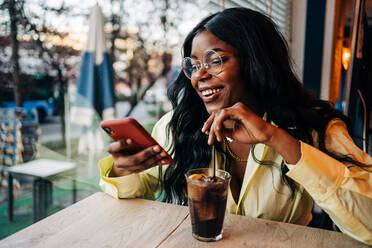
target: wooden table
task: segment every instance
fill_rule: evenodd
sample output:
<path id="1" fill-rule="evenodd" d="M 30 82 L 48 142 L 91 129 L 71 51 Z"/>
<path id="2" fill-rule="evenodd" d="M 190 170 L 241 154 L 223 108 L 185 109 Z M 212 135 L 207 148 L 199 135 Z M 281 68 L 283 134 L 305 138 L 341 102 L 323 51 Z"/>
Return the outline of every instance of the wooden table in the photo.
<path id="1" fill-rule="evenodd" d="M 368 247 L 340 233 L 290 224 L 228 214 L 225 219 L 223 239 L 217 242 L 206 243 L 195 240 L 191 235 L 191 225 L 188 213 L 188 208 L 174 205 L 139 199 L 131 200 L 117 200 L 103 193 L 97 193 L 8 237 L 0 242 L 0 247 L 108 247 L 229 247 L 314 247 L 318 248 L 325 247 Z"/>

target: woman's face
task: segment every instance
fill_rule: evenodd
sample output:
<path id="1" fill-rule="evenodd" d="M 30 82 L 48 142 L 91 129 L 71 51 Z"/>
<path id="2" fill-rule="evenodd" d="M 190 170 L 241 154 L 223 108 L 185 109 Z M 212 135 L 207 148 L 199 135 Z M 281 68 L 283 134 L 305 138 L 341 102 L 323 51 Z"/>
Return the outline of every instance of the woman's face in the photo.
<path id="1" fill-rule="evenodd" d="M 231 106 L 237 102 L 243 101 L 247 94 L 244 83 L 239 70 L 238 60 L 235 54 L 236 52 L 233 47 L 217 38 L 217 37 L 206 29 L 194 37 L 192 44 L 192 48 L 190 57 L 201 61 L 206 51 L 213 50 L 222 58 L 222 71 L 215 75 L 209 74 L 206 70 L 201 69 L 197 77 L 192 77 L 191 82 L 193 87 L 204 103 L 209 114 L 220 109 Z"/>

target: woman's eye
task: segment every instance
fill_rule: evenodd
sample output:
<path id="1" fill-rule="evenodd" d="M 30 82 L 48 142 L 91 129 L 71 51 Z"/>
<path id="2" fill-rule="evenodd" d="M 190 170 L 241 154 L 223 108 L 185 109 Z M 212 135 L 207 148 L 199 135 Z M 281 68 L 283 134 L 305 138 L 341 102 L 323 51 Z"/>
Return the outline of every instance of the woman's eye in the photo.
<path id="1" fill-rule="evenodd" d="M 221 62 L 221 60 L 219 59 L 215 59 L 211 61 L 211 64 L 220 64 Z"/>
<path id="2" fill-rule="evenodd" d="M 228 59 L 228 57 L 221 57 L 221 62 L 223 63 L 227 61 Z"/>

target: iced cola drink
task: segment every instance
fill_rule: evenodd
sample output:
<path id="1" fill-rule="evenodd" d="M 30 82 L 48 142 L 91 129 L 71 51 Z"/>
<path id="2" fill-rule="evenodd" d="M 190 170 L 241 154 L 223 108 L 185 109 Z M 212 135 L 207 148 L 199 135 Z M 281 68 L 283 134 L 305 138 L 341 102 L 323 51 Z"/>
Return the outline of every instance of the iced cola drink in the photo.
<path id="1" fill-rule="evenodd" d="M 186 173 L 188 198 L 188 202 L 192 227 L 192 233 L 195 238 L 202 241 L 216 241 L 222 238 L 222 230 L 225 212 L 228 189 L 231 176 L 228 172 L 221 170 L 216 170 L 216 177 L 213 179 L 213 169 L 209 168 L 204 168 L 200 169 L 194 169 Z"/>

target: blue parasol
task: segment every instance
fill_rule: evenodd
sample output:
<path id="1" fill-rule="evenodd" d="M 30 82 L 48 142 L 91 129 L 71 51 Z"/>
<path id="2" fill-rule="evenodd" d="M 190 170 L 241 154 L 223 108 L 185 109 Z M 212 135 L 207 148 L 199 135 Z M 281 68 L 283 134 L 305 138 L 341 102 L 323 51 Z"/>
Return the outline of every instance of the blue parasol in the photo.
<path id="1" fill-rule="evenodd" d="M 115 104 L 113 78 L 112 67 L 110 60 L 110 57 L 106 50 L 106 43 L 104 29 L 104 17 L 100 8 L 97 4 L 91 13 L 89 21 L 89 31 L 84 51 L 82 57 L 80 72 L 77 84 L 77 94 L 71 105 L 71 123 L 78 124 L 86 127 L 86 129 L 91 128 L 98 122 L 101 120 L 113 119 L 115 116 Z M 88 146 L 90 142 L 96 142 L 92 140 L 88 141 L 87 139 Z"/>

